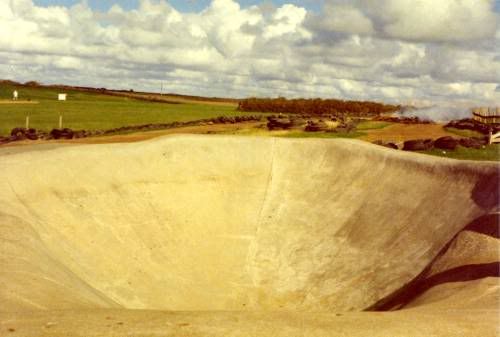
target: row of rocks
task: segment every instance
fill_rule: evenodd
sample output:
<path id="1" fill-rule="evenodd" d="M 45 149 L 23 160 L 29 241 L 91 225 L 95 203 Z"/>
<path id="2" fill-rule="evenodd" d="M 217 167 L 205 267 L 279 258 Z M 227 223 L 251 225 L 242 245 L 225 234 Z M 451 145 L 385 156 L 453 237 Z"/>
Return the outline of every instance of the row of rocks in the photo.
<path id="1" fill-rule="evenodd" d="M 420 119 L 419 117 L 405 117 L 385 116 L 377 116 L 372 119 L 376 121 L 381 121 L 397 123 L 408 124 L 430 124 L 434 123 L 433 121 Z"/>
<path id="2" fill-rule="evenodd" d="M 316 121 L 308 121 L 306 126 L 305 129 L 306 132 L 317 132 L 322 131 L 336 133 L 347 133 L 356 131 L 356 125 L 352 122 L 341 122 L 334 128 L 329 127 L 327 123 L 326 124 L 323 120 L 320 120 Z"/>
<path id="3" fill-rule="evenodd" d="M 404 142 L 403 146 L 403 150 L 406 151 L 424 151 L 432 149 L 434 145 L 434 141 L 431 139 L 417 139 L 415 140 L 409 140 Z"/>
<path id="4" fill-rule="evenodd" d="M 480 122 L 470 118 L 466 118 L 464 119 L 451 121 L 444 126 L 463 130 L 465 129 L 479 132 L 483 134 L 488 134 L 490 130 L 494 133 L 500 132 L 500 125 L 496 124 L 490 125 L 484 124 Z"/>
<path id="5" fill-rule="evenodd" d="M 392 142 L 385 142 L 381 140 L 375 140 L 377 141 L 373 141 L 373 145 L 374 144 L 382 146 L 393 149 L 399 149 L 398 145 Z"/>
<path id="6" fill-rule="evenodd" d="M 270 116 L 266 119 L 268 120 L 267 126 L 269 130 L 285 130 L 304 127 L 303 126 L 307 123 L 305 119 L 300 116 L 282 117 L 284 116 Z"/>
<path id="7" fill-rule="evenodd" d="M 37 130 L 32 128 L 14 128 L 11 132 L 10 136 L 4 137 L 0 137 L 0 144 L 5 143 L 23 140 L 36 140 L 41 139 L 45 140 L 56 139 L 68 139 L 88 137 L 89 136 L 94 134 L 84 130 L 80 130 L 76 131 L 68 128 L 60 129 L 54 129 L 47 133 L 47 132 L 41 130 Z"/>
<path id="8" fill-rule="evenodd" d="M 336 117 L 328 118 L 330 121 L 341 122 L 334 130 L 322 119 L 317 119 L 307 118 L 310 117 L 305 115 L 295 116 L 273 116 L 268 117 L 267 129 L 272 130 L 279 130 L 300 129 L 304 128 L 305 131 L 310 132 L 350 132 L 356 129 L 354 122 L 347 122 L 337 119 Z"/>
<path id="9" fill-rule="evenodd" d="M 105 130 L 73 130 L 68 128 L 60 129 L 54 129 L 48 132 L 31 128 L 14 128 L 9 136 L 4 137 L 0 136 L 0 144 L 29 139 L 30 140 L 45 139 L 43 140 L 58 139 L 65 139 L 82 138 L 94 136 L 115 134 L 118 133 L 166 129 L 179 127 L 192 126 L 222 124 L 232 124 L 245 122 L 260 121 L 264 118 L 260 115 L 246 115 L 231 117 L 221 116 L 213 118 L 182 122 L 162 123 L 127 126 Z"/>
<path id="10" fill-rule="evenodd" d="M 143 131 L 158 130 L 182 127 L 191 126 L 211 125 L 218 124 L 232 124 L 246 122 L 261 121 L 264 117 L 260 115 L 248 115 L 246 116 L 241 116 L 231 117 L 221 116 L 213 118 L 182 122 L 178 121 L 170 123 L 162 123 L 127 126 L 110 129 L 103 131 L 103 134 L 109 135 L 110 134 L 135 131 Z"/>
<path id="11" fill-rule="evenodd" d="M 425 151 L 433 149 L 433 148 L 445 150 L 455 150 L 459 145 L 463 147 L 470 148 L 474 148 L 478 149 L 487 144 L 488 143 L 487 139 L 474 137 L 472 138 L 461 138 L 459 139 L 448 136 L 444 136 L 439 138 L 435 140 L 429 139 L 418 139 L 405 141 L 403 144 L 402 150 L 407 151 Z M 394 143 L 379 140 L 372 142 L 375 144 L 394 149 L 399 149 L 398 145 Z"/>

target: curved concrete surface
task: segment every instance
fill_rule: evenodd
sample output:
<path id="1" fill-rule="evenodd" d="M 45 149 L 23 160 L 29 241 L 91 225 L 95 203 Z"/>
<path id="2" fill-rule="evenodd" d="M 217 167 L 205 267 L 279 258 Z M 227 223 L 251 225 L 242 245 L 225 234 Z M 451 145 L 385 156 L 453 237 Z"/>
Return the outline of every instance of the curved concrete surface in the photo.
<path id="1" fill-rule="evenodd" d="M 477 218 L 498 210 L 498 164 L 449 160 L 395 151 L 352 140 L 327 140 L 197 136 L 175 136 L 139 143 L 78 146 L 0 156 L 0 263 L 0 301 L 4 313 L 38 310 L 139 309 L 189 311 L 252 311 L 321 312 L 360 311 L 389 296 L 419 275 L 460 231 Z M 441 261 L 439 266 L 458 265 L 456 259 L 448 263 Z M 461 235 L 459 245 L 468 237 Z"/>

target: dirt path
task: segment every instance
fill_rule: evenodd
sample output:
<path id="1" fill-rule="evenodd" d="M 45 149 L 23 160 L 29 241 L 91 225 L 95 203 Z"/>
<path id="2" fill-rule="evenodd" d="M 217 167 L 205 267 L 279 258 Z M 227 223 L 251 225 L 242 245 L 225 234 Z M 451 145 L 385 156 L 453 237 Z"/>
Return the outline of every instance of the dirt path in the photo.
<path id="1" fill-rule="evenodd" d="M 445 136 L 457 136 L 448 132 L 444 129 L 442 124 L 393 124 L 382 129 L 378 129 L 363 131 L 368 134 L 359 138 L 362 140 L 372 142 L 376 140 L 380 140 L 390 142 L 400 143 L 408 140 L 422 138 L 429 138 L 434 139 Z"/>
<path id="2" fill-rule="evenodd" d="M 138 132 L 127 134 L 122 134 L 106 136 L 101 136 L 82 138 L 67 140 L 63 139 L 55 140 L 39 140 L 35 141 L 27 140 L 8 143 L 0 146 L 1 149 L 10 148 L 23 147 L 27 145 L 44 145 L 51 144 L 56 147 L 58 143 L 67 145 L 74 144 L 101 144 L 114 143 L 137 142 L 172 134 L 207 134 L 218 133 L 235 132 L 240 130 L 254 128 L 263 122 L 246 122 L 248 123 L 224 124 L 204 125 L 183 127 L 154 131 Z"/>
<path id="3" fill-rule="evenodd" d="M 137 132 L 126 134 L 122 134 L 106 136 L 100 136 L 67 140 L 49 140 L 29 141 L 29 140 L 14 142 L 0 146 L 1 148 L 40 144 L 100 144 L 113 143 L 136 142 L 172 134 L 210 134 L 217 133 L 260 136 L 275 136 L 285 134 L 290 131 L 269 131 L 265 128 L 257 128 L 265 124 L 265 122 L 248 122 L 244 123 L 204 125 L 181 127 L 162 130 Z M 382 129 L 362 130 L 366 135 L 358 139 L 370 142 L 377 140 L 389 141 L 397 143 L 401 143 L 407 140 L 422 138 L 430 138 L 435 139 L 444 136 L 457 136 L 446 131 L 441 124 L 418 124 L 414 125 L 398 124 L 393 124 Z"/>

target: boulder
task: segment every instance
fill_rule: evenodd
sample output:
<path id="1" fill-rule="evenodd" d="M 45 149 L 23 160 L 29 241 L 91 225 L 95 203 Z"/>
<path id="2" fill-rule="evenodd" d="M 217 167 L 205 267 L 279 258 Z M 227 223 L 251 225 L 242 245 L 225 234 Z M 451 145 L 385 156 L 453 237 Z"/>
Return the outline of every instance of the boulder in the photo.
<path id="1" fill-rule="evenodd" d="M 26 129 L 24 128 L 14 128 L 13 130 L 12 128 L 10 135 L 16 140 L 21 140 L 26 139 Z"/>
<path id="2" fill-rule="evenodd" d="M 472 138 L 463 138 L 459 140 L 459 145 L 460 145 L 467 148 L 473 148 L 478 149 L 480 148 L 488 142 L 485 139 L 481 138 L 474 137 Z"/>
<path id="3" fill-rule="evenodd" d="M 458 140 L 452 137 L 448 136 L 444 136 L 437 139 L 434 143 L 434 147 L 437 148 L 447 150 L 453 150 L 458 146 L 459 142 Z"/>
<path id="4" fill-rule="evenodd" d="M 432 149 L 433 145 L 433 143 L 432 139 L 417 139 L 415 140 L 411 140 L 405 141 L 403 146 L 403 150 L 408 151 L 423 151 Z"/>
<path id="5" fill-rule="evenodd" d="M 36 140 L 39 138 L 37 130 L 32 128 L 27 129 L 25 128 L 15 128 L 11 130 L 11 137 L 9 138 L 16 140 L 22 140 L 27 139 L 32 140 Z"/>
<path id="6" fill-rule="evenodd" d="M 55 129 L 51 130 L 50 134 L 52 138 L 57 139 L 72 139 L 74 135 L 74 133 L 71 129 L 67 128 L 63 128 L 65 129 Z"/>
<path id="7" fill-rule="evenodd" d="M 31 129 L 27 129 L 25 133 L 26 138 L 30 140 L 37 140 L 39 137 L 37 130 L 30 128 Z"/>
<path id="8" fill-rule="evenodd" d="M 74 131 L 73 137 L 76 138 L 83 138 L 87 137 L 87 132 L 84 130 L 76 130 L 78 131 Z"/>
<path id="9" fill-rule="evenodd" d="M 8 142 L 12 141 L 10 139 L 10 137 L 8 137 L 0 136 L 0 144 L 10 143 Z"/>
<path id="10" fill-rule="evenodd" d="M 382 146 L 393 149 L 399 149 L 399 148 L 395 143 L 389 142 L 385 142 L 381 140 L 377 140 L 372 143 L 381 146 Z"/>
<path id="11" fill-rule="evenodd" d="M 50 138 L 48 133 L 47 132 L 38 130 L 37 133 L 38 139 L 46 139 Z"/>

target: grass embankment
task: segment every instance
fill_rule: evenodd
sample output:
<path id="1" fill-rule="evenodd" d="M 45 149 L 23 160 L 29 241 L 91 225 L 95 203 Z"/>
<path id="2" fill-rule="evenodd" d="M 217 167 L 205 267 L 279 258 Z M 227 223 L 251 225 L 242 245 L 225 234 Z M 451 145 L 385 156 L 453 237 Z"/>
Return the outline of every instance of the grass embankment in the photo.
<path id="1" fill-rule="evenodd" d="M 392 123 L 377 121 L 372 121 L 369 120 L 360 122 L 357 126 L 357 130 L 361 130 L 363 131 L 345 132 L 308 132 L 301 130 L 280 130 L 270 131 L 262 125 L 259 127 L 247 128 L 222 132 L 222 133 L 235 135 L 279 137 L 292 138 L 358 138 L 367 135 L 364 131 L 384 128 L 392 124 Z"/>
<path id="2" fill-rule="evenodd" d="M 377 121 L 368 121 L 363 121 L 358 124 L 356 130 L 358 131 L 350 132 L 316 132 L 294 131 L 290 131 L 285 134 L 279 135 L 280 137 L 301 138 L 356 138 L 367 135 L 367 133 L 362 131 L 382 129 L 392 124 L 387 122 Z"/>
<path id="3" fill-rule="evenodd" d="M 492 161 L 500 161 L 500 144 L 494 144 L 490 145 L 487 145 L 483 148 L 479 149 L 467 148 L 459 146 L 453 151 L 437 149 L 433 149 L 428 151 L 423 151 L 420 153 L 437 156 L 456 159 L 469 160 Z"/>
<path id="4" fill-rule="evenodd" d="M 458 146 L 455 150 L 451 151 L 450 150 L 434 149 L 427 151 L 423 151 L 420 153 L 448 158 L 457 159 L 468 160 L 491 161 L 500 161 L 500 145 L 496 144 L 487 145 L 480 149 L 468 148 Z M 444 130 L 461 138 L 469 138 L 476 137 L 481 138 L 485 136 L 477 131 L 465 129 L 447 128 L 445 126 Z"/>
<path id="5" fill-rule="evenodd" d="M 475 137 L 483 137 L 484 135 L 478 131 L 465 129 L 459 129 L 448 127 L 447 129 L 445 126 L 444 130 L 446 130 L 448 132 L 461 137 L 466 137 L 470 138 Z"/>
<path id="6" fill-rule="evenodd" d="M 130 98 L 105 95 L 97 93 L 72 90 L 64 90 L 68 95 L 68 100 L 64 102 L 57 101 L 57 94 L 63 91 L 55 88 L 14 86 L 9 84 L 0 84 L 0 100 L 7 102 L 11 99 L 13 90 L 18 90 L 20 100 L 38 101 L 34 104 L 0 104 L 0 135 L 7 135 L 15 127 L 24 127 L 26 115 L 30 114 L 30 127 L 42 130 L 49 131 L 53 128 L 58 127 L 59 113 L 63 113 L 63 126 L 74 129 L 97 130 L 111 129 L 123 126 L 147 124 L 152 123 L 170 123 L 176 121 L 181 122 L 223 116 L 238 116 L 252 114 L 236 111 L 236 105 L 224 105 L 204 104 L 199 101 L 176 104 L 149 102 Z"/>
<path id="7" fill-rule="evenodd" d="M 365 133 L 359 132 L 348 132 L 350 133 L 344 132 L 315 132 L 295 131 L 291 131 L 285 134 L 277 135 L 278 137 L 299 138 L 357 138 L 361 136 L 365 135 Z"/>
<path id="8" fill-rule="evenodd" d="M 485 145 L 484 148 L 476 149 L 459 146 L 453 151 L 447 151 L 439 149 L 433 149 L 429 151 L 423 151 L 419 153 L 448 158 L 466 160 L 491 161 L 500 161 L 500 144 Z M 365 136 L 372 130 L 382 129 L 393 124 L 379 121 L 364 121 L 358 124 L 356 132 L 346 133 L 318 132 L 290 131 L 286 133 L 275 135 L 279 137 L 304 138 L 356 138 Z M 450 128 L 444 128 L 448 132 L 453 133 L 462 137 L 479 137 L 483 136 L 482 134 L 471 130 L 461 130 Z"/>

